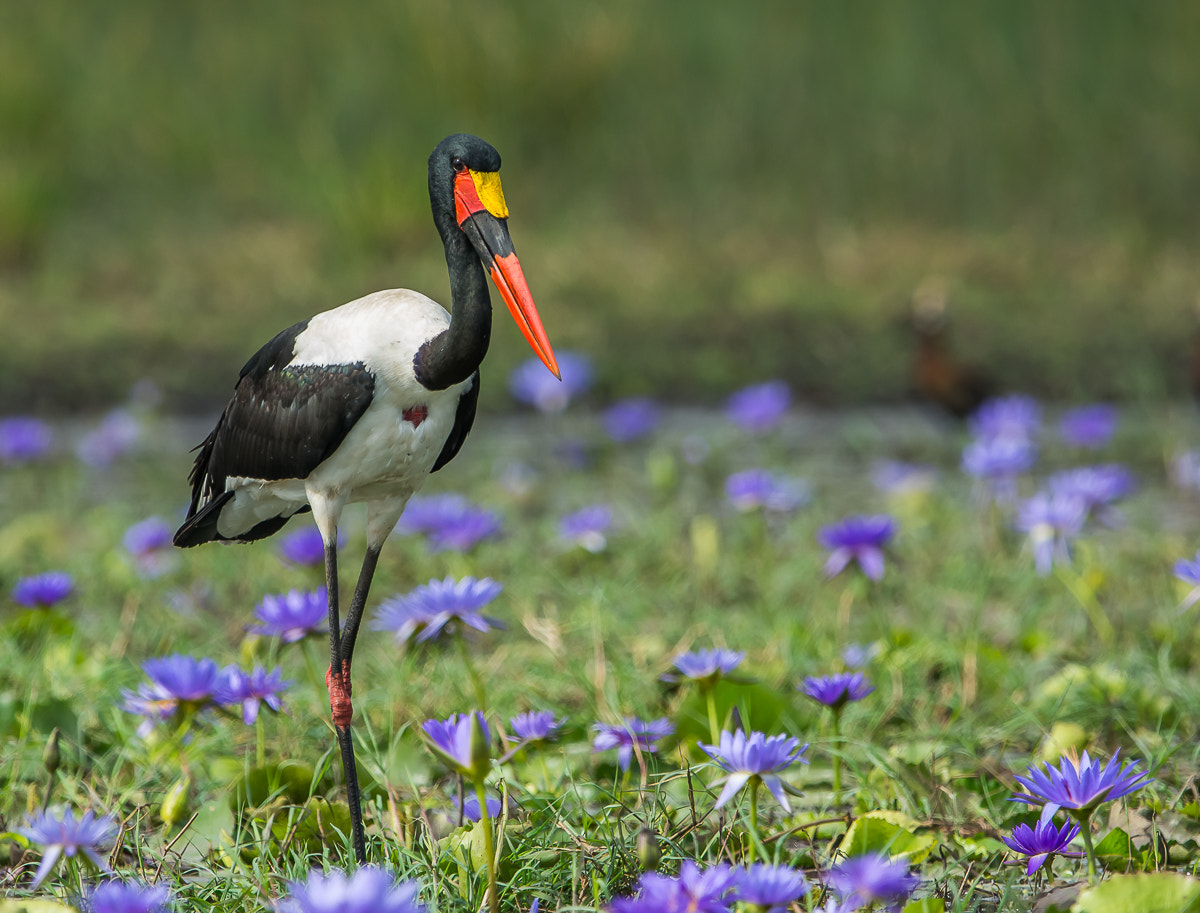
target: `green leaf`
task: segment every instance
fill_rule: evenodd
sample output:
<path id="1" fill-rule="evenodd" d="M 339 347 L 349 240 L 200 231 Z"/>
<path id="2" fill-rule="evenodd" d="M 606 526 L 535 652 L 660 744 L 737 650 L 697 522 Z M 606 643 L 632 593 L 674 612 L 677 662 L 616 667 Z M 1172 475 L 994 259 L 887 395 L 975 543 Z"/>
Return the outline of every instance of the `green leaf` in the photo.
<path id="1" fill-rule="evenodd" d="M 321 797 L 314 797 L 304 804 L 304 812 L 295 827 L 293 841 L 296 846 L 303 847 L 309 854 L 319 854 L 324 846 L 332 850 L 341 848 L 344 840 L 351 834 L 351 820 L 348 804 L 341 802 L 331 803 Z"/>
<path id="2" fill-rule="evenodd" d="M 1122 829 L 1118 827 L 1112 830 L 1101 840 L 1096 844 L 1095 849 L 1096 856 L 1109 870 L 1125 871 L 1131 866 L 1133 851 L 1130 836 Z"/>
<path id="3" fill-rule="evenodd" d="M 18 703 L 16 697 L 10 692 L 4 692 L 0 697 L 0 734 L 7 738 L 16 738 L 20 733 L 20 728 L 18 724 Z"/>
<path id="4" fill-rule="evenodd" d="M 1172 873 L 1161 872 L 1148 874 L 1118 875 L 1082 892 L 1078 901 L 1072 909 L 1074 913 L 1168 913 L 1200 913 L 1200 880 Z"/>
<path id="5" fill-rule="evenodd" d="M 75 913 L 76 908 L 65 905 L 56 901 L 44 900 L 9 900 L 0 902 L 0 913 Z"/>
<path id="6" fill-rule="evenodd" d="M 903 907 L 901 913 L 944 913 L 945 909 L 945 905 L 943 901 L 934 897 L 928 897 L 916 900 L 910 902 Z"/>
<path id="7" fill-rule="evenodd" d="M 967 858 L 978 859 L 986 859 L 1008 851 L 1008 847 L 998 839 L 982 836 L 977 837 L 956 837 L 955 842 L 961 847 L 962 851 Z"/>
<path id="8" fill-rule="evenodd" d="M 911 864 L 922 862 L 938 844 L 937 838 L 932 835 L 915 833 L 918 822 L 901 812 L 876 809 L 857 818 L 848 830 L 842 844 L 842 851 L 849 856 L 871 853 L 886 853 L 893 857 L 902 856 Z"/>
<path id="9" fill-rule="evenodd" d="M 264 805 L 279 795 L 286 797 L 292 804 L 303 805 L 310 797 L 313 785 L 314 771 L 310 765 L 295 761 L 284 761 L 280 763 L 249 769 L 236 783 L 230 797 L 230 807 L 235 813 L 248 806 L 253 807 Z"/>
<path id="10" fill-rule="evenodd" d="M 200 805 L 188 829 L 188 836 L 177 845 L 177 850 L 181 850 L 186 861 L 193 862 L 228 841 L 228 833 L 234 831 L 234 816 L 225 801 L 211 800 Z"/>
<path id="11" fill-rule="evenodd" d="M 32 730 L 47 736 L 56 728 L 72 741 L 81 741 L 81 728 L 75 708 L 79 703 L 74 700 L 70 701 L 59 698 L 47 697 L 39 700 L 30 708 L 29 723 Z"/>
<path id="12" fill-rule="evenodd" d="M 760 683 L 721 679 L 713 690 L 718 721 L 725 724 L 730 720 L 732 711 L 736 708 L 746 731 L 757 729 L 768 731 L 776 721 L 792 712 L 790 697 Z M 688 685 L 688 691 L 674 719 L 677 740 L 682 743 L 709 742 L 713 739 L 709 729 L 707 699 L 700 688 Z"/>

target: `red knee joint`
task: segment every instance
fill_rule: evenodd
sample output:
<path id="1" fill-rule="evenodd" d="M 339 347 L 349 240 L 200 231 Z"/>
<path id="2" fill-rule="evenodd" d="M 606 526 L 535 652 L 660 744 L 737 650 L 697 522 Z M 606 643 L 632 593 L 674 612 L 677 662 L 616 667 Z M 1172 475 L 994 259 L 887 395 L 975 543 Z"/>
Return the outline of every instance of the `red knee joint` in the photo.
<path id="1" fill-rule="evenodd" d="M 341 676 L 334 676 L 331 667 L 327 672 L 326 678 L 330 699 L 332 720 L 336 728 L 345 729 L 350 725 L 353 713 L 351 698 L 351 683 L 350 668 L 348 664 L 343 664 Z"/>

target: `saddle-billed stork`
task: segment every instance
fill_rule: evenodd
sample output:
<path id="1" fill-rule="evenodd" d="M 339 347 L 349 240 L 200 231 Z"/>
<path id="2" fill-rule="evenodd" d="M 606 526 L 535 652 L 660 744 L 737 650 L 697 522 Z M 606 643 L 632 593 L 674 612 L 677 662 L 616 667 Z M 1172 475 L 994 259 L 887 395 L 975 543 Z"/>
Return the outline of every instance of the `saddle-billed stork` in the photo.
<path id="1" fill-rule="evenodd" d="M 176 546 L 189 547 L 212 541 L 253 541 L 276 533 L 294 514 L 311 510 L 324 542 L 330 640 L 330 666 L 327 678 L 332 717 L 346 779 L 354 853 L 359 864 L 365 863 L 365 842 L 352 738 L 351 667 L 354 645 L 380 551 L 411 497 L 429 474 L 442 468 L 459 452 L 476 415 L 480 365 L 488 349 L 492 316 L 485 267 L 529 344 L 553 374 L 560 373 L 511 241 L 496 149 L 477 137 L 458 133 L 443 140 L 429 157 L 428 180 L 433 219 L 444 245 L 451 286 L 451 312 L 411 289 L 380 291 L 295 324 L 268 342 L 243 367 L 232 397 L 212 432 L 204 439 L 189 478 L 193 493 L 187 518 L 173 538 Z M 339 520 L 346 503 L 366 502 L 366 552 L 343 628 L 340 623 L 336 542 Z"/>

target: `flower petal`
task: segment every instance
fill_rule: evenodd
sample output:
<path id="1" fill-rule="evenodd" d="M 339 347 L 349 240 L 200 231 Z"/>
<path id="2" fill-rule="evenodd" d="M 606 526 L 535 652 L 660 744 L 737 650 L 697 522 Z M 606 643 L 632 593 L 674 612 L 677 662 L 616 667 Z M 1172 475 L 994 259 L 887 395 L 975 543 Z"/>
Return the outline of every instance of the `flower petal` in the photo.
<path id="1" fill-rule="evenodd" d="M 744 772 L 736 772 L 730 774 L 727 778 L 723 789 L 714 807 L 719 808 L 725 804 L 747 783 L 750 778 L 751 774 Z"/>
<path id="2" fill-rule="evenodd" d="M 46 849 L 35 875 L 34 881 L 31 887 L 36 890 L 52 870 L 57 862 L 62 852 L 63 848 L 62 844 L 51 844 L 46 846 Z"/>
<path id="3" fill-rule="evenodd" d="M 844 570 L 854 556 L 850 549 L 844 547 L 840 547 L 833 550 L 824 566 L 823 571 L 826 577 L 832 577 L 836 576 Z"/>

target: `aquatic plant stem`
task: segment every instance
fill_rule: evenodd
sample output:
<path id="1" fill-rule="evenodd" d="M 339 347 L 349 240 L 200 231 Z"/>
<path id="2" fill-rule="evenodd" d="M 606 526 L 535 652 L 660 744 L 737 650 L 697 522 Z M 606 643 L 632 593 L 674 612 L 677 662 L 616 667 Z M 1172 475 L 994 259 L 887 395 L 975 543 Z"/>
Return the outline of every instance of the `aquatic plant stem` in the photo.
<path id="1" fill-rule="evenodd" d="M 1090 885 L 1095 886 L 1098 879 L 1095 852 L 1090 827 L 1090 811 L 1085 814 L 1081 811 L 1070 811 L 1071 816 L 1075 817 L 1080 826 L 1080 833 L 1083 838 L 1088 862 L 1088 877 Z"/>
<path id="2" fill-rule="evenodd" d="M 1097 599 L 1094 588 L 1078 573 L 1060 566 L 1056 561 L 1055 569 L 1056 575 L 1076 599 L 1087 614 L 1103 646 L 1112 647 L 1115 641 L 1115 630 Z"/>
<path id="3" fill-rule="evenodd" d="M 719 744 L 719 735 L 720 731 L 716 709 L 715 690 L 711 682 L 706 685 L 702 686 L 706 697 L 711 740 L 714 745 Z"/>
<path id="4" fill-rule="evenodd" d="M 495 844 L 493 822 L 487 806 L 484 779 L 475 780 L 475 788 L 480 810 L 480 820 L 484 833 L 484 850 L 488 882 L 486 900 L 488 908 L 491 913 L 499 913 L 497 882 Z"/>
<path id="5" fill-rule="evenodd" d="M 263 714 L 260 713 L 256 720 L 256 763 L 258 768 L 265 768 L 265 740 Z"/>
<path id="6" fill-rule="evenodd" d="M 473 688 L 480 712 L 487 713 L 487 702 L 486 691 L 483 682 L 470 658 L 465 639 L 459 634 L 455 639 L 459 653 Z"/>
<path id="7" fill-rule="evenodd" d="M 841 764 L 840 749 L 841 745 L 840 734 L 840 718 L 841 708 L 833 708 L 832 713 L 833 748 L 833 779 L 832 788 L 835 796 L 841 792 Z"/>
<path id="8" fill-rule="evenodd" d="M 752 776 L 749 782 L 750 805 L 749 818 L 749 828 L 751 843 L 747 850 L 747 864 L 753 864 L 756 860 L 760 851 L 765 859 L 767 854 L 759 832 L 758 821 L 758 791 L 762 780 L 757 776 Z"/>

